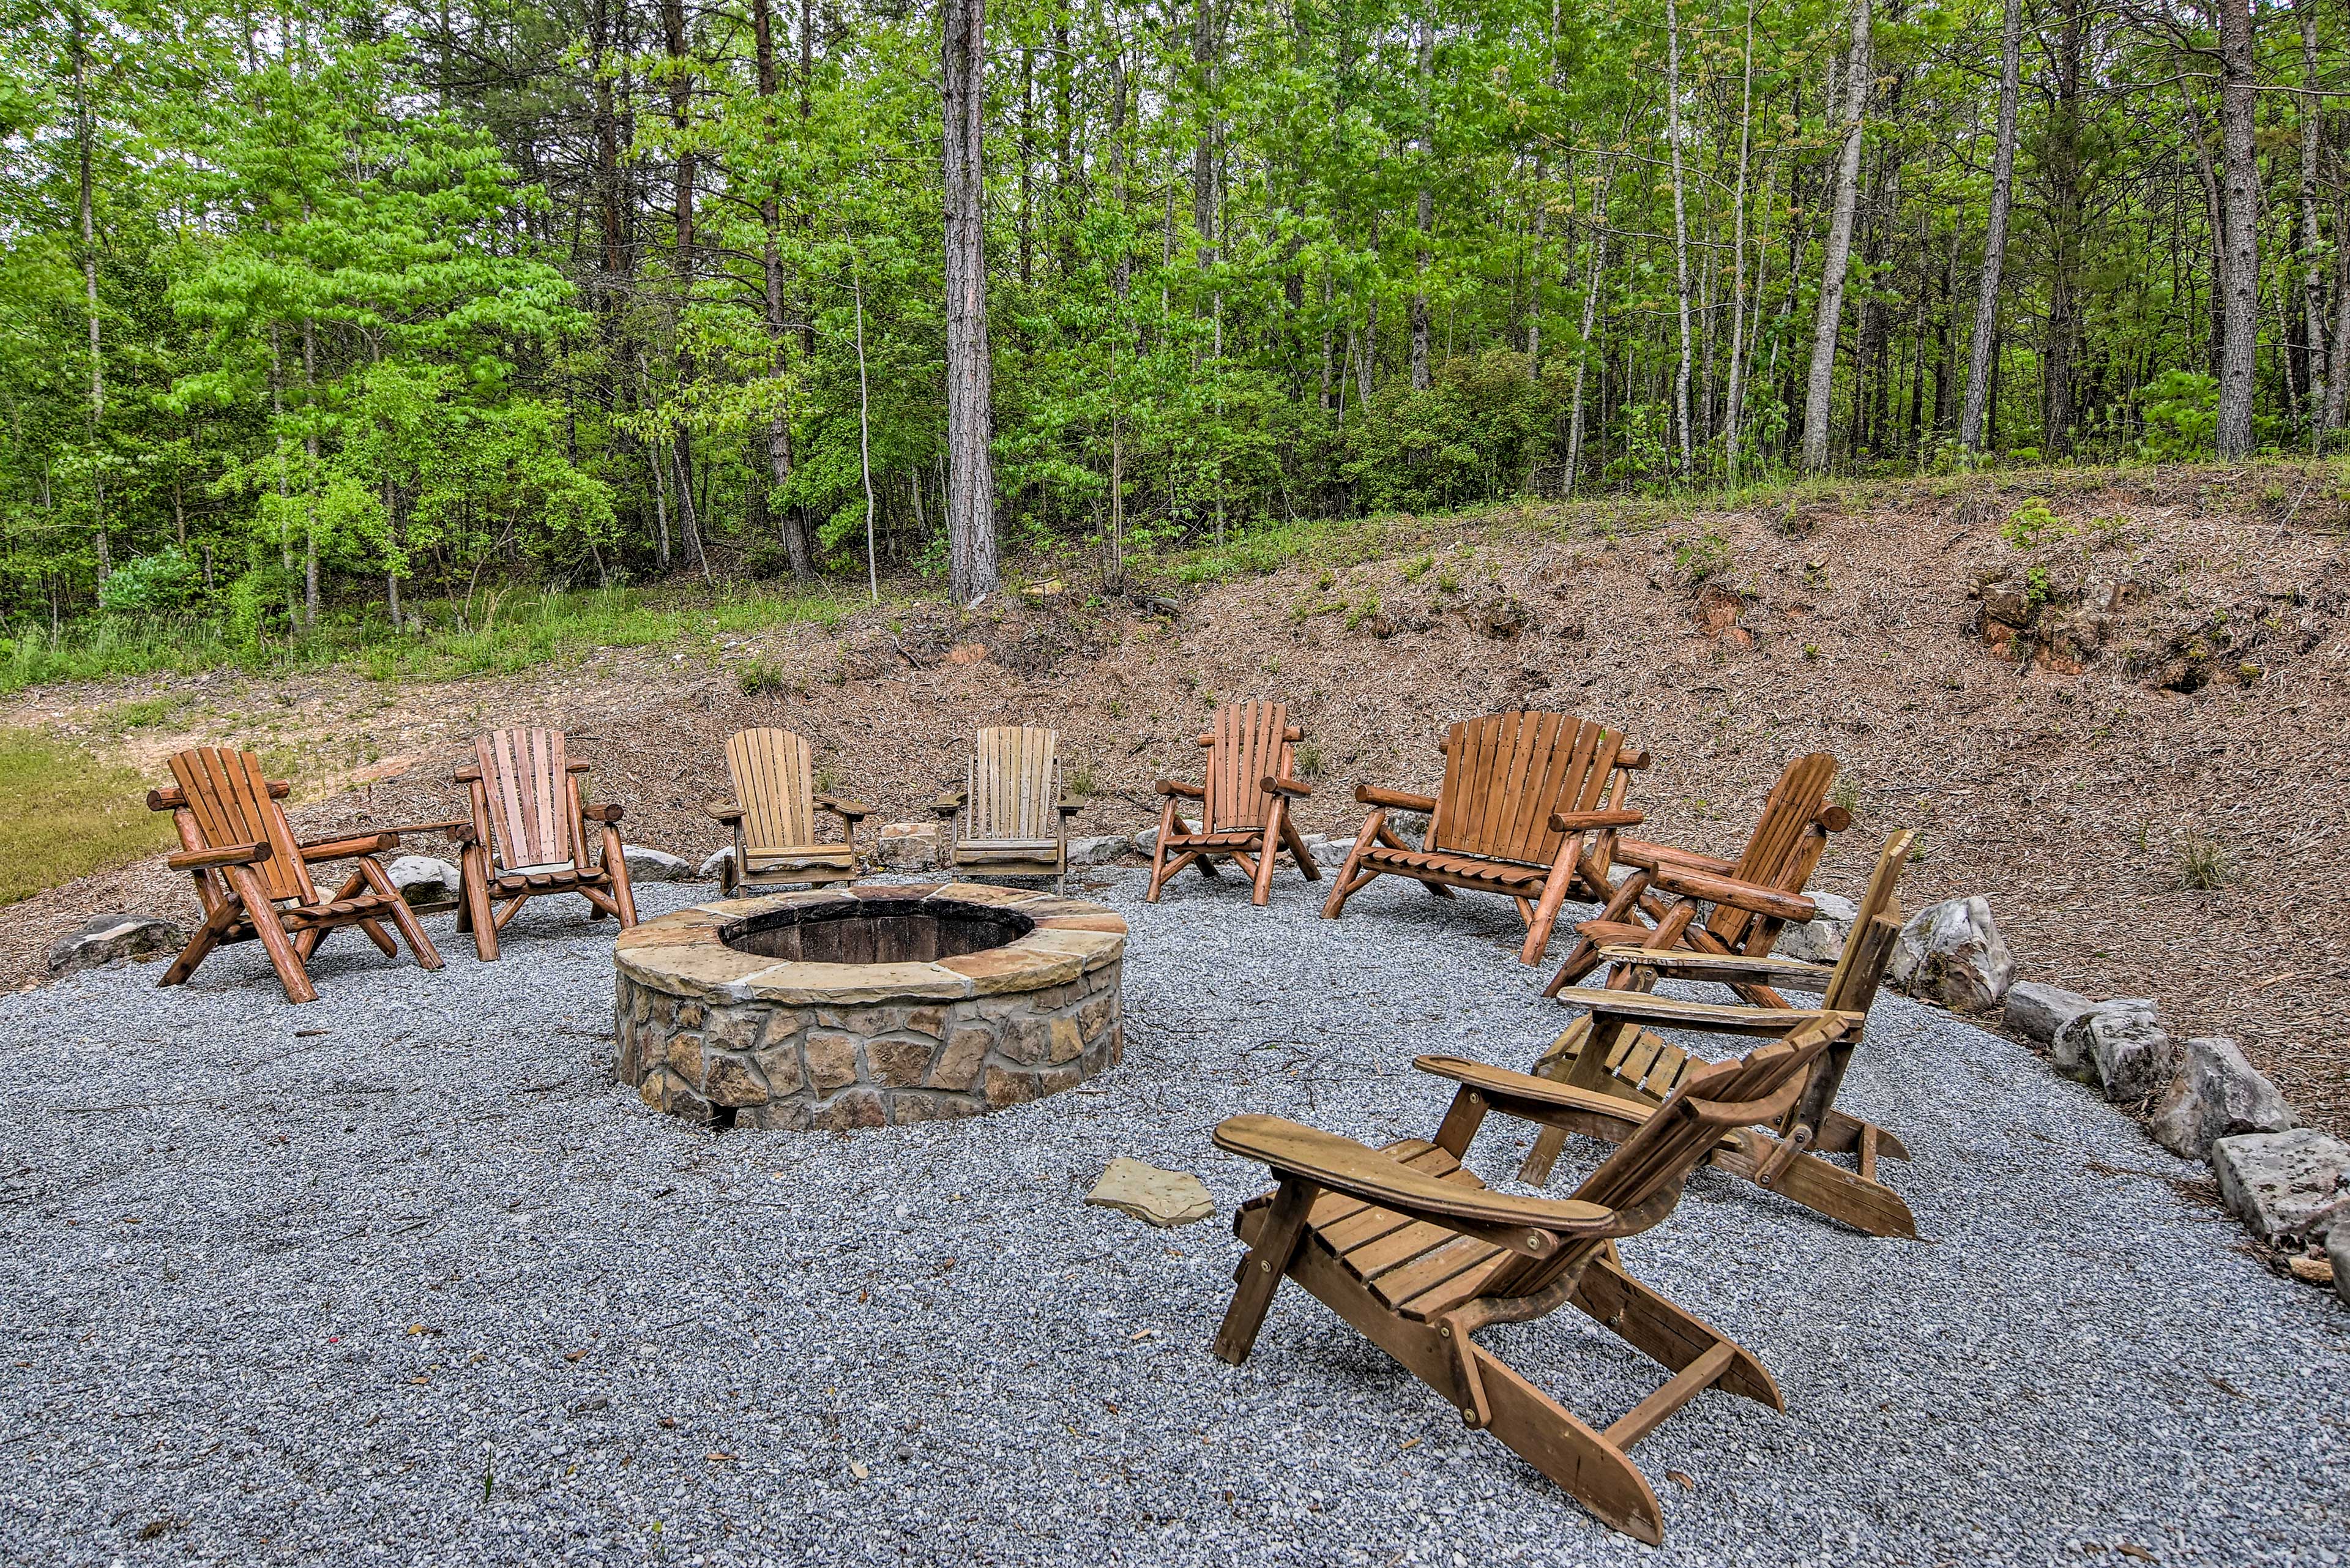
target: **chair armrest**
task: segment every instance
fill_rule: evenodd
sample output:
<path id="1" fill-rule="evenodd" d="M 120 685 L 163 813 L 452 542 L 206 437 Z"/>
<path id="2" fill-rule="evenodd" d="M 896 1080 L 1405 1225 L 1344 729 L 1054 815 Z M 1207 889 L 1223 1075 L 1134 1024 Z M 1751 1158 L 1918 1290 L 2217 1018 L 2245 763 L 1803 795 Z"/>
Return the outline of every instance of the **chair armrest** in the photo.
<path id="1" fill-rule="evenodd" d="M 1723 876 L 1732 875 L 1736 868 L 1735 862 L 1665 845 L 1618 837 L 1611 856 L 1613 861 L 1655 871 L 1661 865 L 1679 865 Z"/>
<path id="2" fill-rule="evenodd" d="M 483 775 L 478 763 L 469 763 L 460 766 L 452 775 L 454 782 L 463 784 L 479 782 Z"/>
<path id="3" fill-rule="evenodd" d="M 159 812 L 180 809 L 188 804 L 183 791 L 177 785 L 173 784 L 150 790 L 146 798 L 149 809 Z M 265 783 L 270 799 L 285 799 L 290 795 L 291 785 L 289 781 L 273 780 Z"/>
<path id="4" fill-rule="evenodd" d="M 592 764 L 584 761 L 571 761 L 567 763 L 567 773 L 575 775 L 584 774 L 591 771 Z"/>
<path id="5" fill-rule="evenodd" d="M 169 855 L 166 859 L 167 867 L 178 870 L 195 870 L 222 867 L 235 865 L 255 865 L 270 860 L 272 854 L 271 845 L 261 843 L 227 846 L 213 848 L 184 850 Z"/>
<path id="6" fill-rule="evenodd" d="M 1630 809 L 1618 809 L 1554 813 L 1549 816 L 1547 825 L 1551 832 L 1564 834 L 1607 828 L 1637 826 L 1645 821 L 1644 813 Z"/>
<path id="7" fill-rule="evenodd" d="M 816 796 L 813 803 L 817 808 L 834 813 L 852 826 L 871 813 L 871 808 L 860 803 L 827 795 Z"/>
<path id="8" fill-rule="evenodd" d="M 1418 1070 L 1455 1082 L 1483 1094 L 1495 1110 L 1525 1116 L 1521 1106 L 1582 1111 L 1636 1124 L 1651 1116 L 1657 1107 L 1597 1091 L 1580 1088 L 1554 1080 L 1451 1056 L 1424 1055 L 1416 1058 L 1413 1064 Z"/>
<path id="9" fill-rule="evenodd" d="M 959 790 L 947 794 L 942 794 L 932 803 L 931 809 L 935 815 L 942 818 L 951 816 L 962 810 L 967 799 L 967 791 Z"/>
<path id="10" fill-rule="evenodd" d="M 1066 796 L 1063 796 L 1055 802 L 1054 809 L 1060 814 L 1065 820 L 1084 809 L 1082 804 Z"/>
<path id="11" fill-rule="evenodd" d="M 1310 797 L 1313 793 L 1311 787 L 1297 780 L 1267 774 L 1261 781 L 1261 786 L 1266 793 L 1278 794 L 1292 799 Z"/>
<path id="12" fill-rule="evenodd" d="M 1532 1257 L 1555 1253 L 1562 1237 L 1604 1237 L 1622 1233 L 1615 1210 L 1581 1200 L 1519 1197 L 1426 1176 L 1355 1141 L 1268 1115 L 1252 1114 L 1229 1117 L 1214 1130 L 1213 1140 L 1218 1147 L 1266 1165 L 1282 1178 L 1301 1179 L 1325 1189 L 1351 1196 L 1454 1231 L 1484 1239 Z"/>
<path id="13" fill-rule="evenodd" d="M 1433 814 L 1438 805 L 1436 797 L 1367 784 L 1358 784 L 1354 793 L 1357 803 L 1404 811 Z"/>
<path id="14" fill-rule="evenodd" d="M 1729 984 L 1755 984 L 1824 992 L 1834 972 L 1834 966 L 1787 958 L 1705 954 L 1676 950 L 1654 950 L 1628 944 L 1600 948 L 1598 956 L 1604 963 L 1642 966 L 1662 978 Z"/>
<path id="15" fill-rule="evenodd" d="M 1164 795 L 1204 800 L 1204 784 L 1194 784 L 1175 781 L 1160 780 L 1155 785 L 1156 793 Z"/>
<path id="16" fill-rule="evenodd" d="M 582 805 L 581 816 L 583 821 L 610 824 L 619 821 L 625 815 L 625 805 L 619 803 L 604 803 L 600 804 Z"/>
<path id="17" fill-rule="evenodd" d="M 1839 1021 L 1856 1031 L 1866 1015 L 1856 1012 L 1817 1009 L 1777 1009 L 1692 1002 L 1643 992 L 1590 988 L 1567 988 L 1557 994 L 1561 1004 L 1586 1008 L 1596 1022 L 1610 1019 L 1708 1033 L 1783 1037 L 1812 1024 Z"/>
<path id="18" fill-rule="evenodd" d="M 743 806 L 735 803 L 712 802 L 704 804 L 703 809 L 706 815 L 714 820 L 725 824 L 732 824 L 738 821 L 746 814 Z"/>
<path id="19" fill-rule="evenodd" d="M 1794 923 L 1806 923 L 1817 918 L 1817 906 L 1810 898 L 1733 878 L 1667 865 L 1653 871 L 1652 887 L 1691 898 L 1707 900 L 1754 914 Z"/>
<path id="20" fill-rule="evenodd" d="M 308 842 L 298 846 L 301 858 L 306 864 L 388 852 L 399 847 L 400 840 L 397 833 L 380 832 L 352 836 L 339 839 Z"/>

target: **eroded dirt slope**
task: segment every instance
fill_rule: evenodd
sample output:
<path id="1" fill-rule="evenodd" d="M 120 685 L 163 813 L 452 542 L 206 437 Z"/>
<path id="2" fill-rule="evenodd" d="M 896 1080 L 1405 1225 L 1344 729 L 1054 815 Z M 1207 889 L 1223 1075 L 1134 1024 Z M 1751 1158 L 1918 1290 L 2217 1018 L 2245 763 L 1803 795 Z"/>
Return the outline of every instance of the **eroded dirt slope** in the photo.
<path id="1" fill-rule="evenodd" d="M 747 723 L 787 723 L 814 738 L 837 786 L 874 805 L 878 822 L 920 818 L 979 723 L 1050 721 L 1095 789 L 1078 831 L 1134 831 L 1155 820 L 1154 778 L 1197 775 L 1197 730 L 1219 699 L 1283 696 L 1307 730 L 1319 774 L 1308 828 L 1350 831 L 1355 782 L 1432 785 L 1440 729 L 1452 719 L 1510 706 L 1560 707 L 1620 724 L 1656 758 L 1638 797 L 1656 834 L 1733 854 L 1762 794 L 1789 754 L 1823 748 L 1841 757 L 1859 824 L 1831 852 L 1819 885 L 1855 893 L 1886 831 L 1922 827 L 1926 848 L 1904 891 L 1910 907 L 1955 893 L 1987 893 L 2025 974 L 2098 994 L 2154 994 L 2183 1032 L 2231 1033 L 2313 1119 L 2350 1131 L 2350 1054 L 2340 1022 L 2350 988 L 2344 767 L 2345 628 L 2343 509 L 2318 472 L 2293 470 L 2085 477 L 2070 491 L 1941 484 L 1641 525 L 1600 507 L 1390 524 L 1372 560 L 1306 560 L 1265 576 L 1176 594 L 1174 610 L 1019 601 L 962 616 L 934 607 L 878 610 L 827 633 L 806 626 L 729 644 L 608 652 L 526 676 L 390 689 L 345 674 L 260 683 L 232 676 L 28 692 L 0 710 L 0 721 L 102 734 L 122 703 L 171 691 L 189 700 L 168 722 L 109 740 L 143 766 L 197 739 L 256 744 L 305 781 L 305 826 L 445 816 L 460 803 L 446 779 L 475 730 L 499 723 L 563 723 L 597 768 L 596 793 L 628 803 L 629 837 L 697 858 L 721 842 L 699 803 L 725 795 L 723 736 Z M 0 967 L 23 982 L 55 934 L 102 909 L 193 910 L 158 860 L 49 891 L 0 914 Z M 785 688 L 746 696 L 741 672 L 755 661 Z M 349 780 L 405 761 L 402 777 L 361 787 Z M 2188 887 L 2189 861 L 2216 872 L 2218 887 Z"/>

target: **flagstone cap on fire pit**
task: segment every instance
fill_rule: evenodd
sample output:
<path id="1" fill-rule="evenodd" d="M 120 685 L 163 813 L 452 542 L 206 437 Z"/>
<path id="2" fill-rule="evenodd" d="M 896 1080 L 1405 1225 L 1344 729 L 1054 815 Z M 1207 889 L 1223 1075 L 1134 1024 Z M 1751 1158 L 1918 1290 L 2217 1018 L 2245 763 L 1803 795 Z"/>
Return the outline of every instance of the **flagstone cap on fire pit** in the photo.
<path id="1" fill-rule="evenodd" d="M 639 924 L 616 941 L 616 1075 L 660 1109 L 720 1126 L 785 1128 L 847 1127 L 973 1115 L 1061 1091 L 1110 1066 L 1123 1053 L 1118 996 L 1127 926 L 1116 913 L 1090 902 L 978 884 L 871 885 L 704 904 Z"/>

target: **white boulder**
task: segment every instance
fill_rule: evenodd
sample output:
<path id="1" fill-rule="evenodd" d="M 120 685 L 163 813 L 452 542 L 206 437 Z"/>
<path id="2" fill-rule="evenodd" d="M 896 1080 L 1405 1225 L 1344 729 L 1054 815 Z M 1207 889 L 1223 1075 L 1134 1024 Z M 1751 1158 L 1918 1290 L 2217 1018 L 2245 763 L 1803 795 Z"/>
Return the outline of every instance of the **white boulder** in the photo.
<path id="1" fill-rule="evenodd" d="M 2330 1230 L 2325 1255 L 2333 1269 L 2334 1285 L 2337 1294 L 2345 1304 L 2350 1304 L 2350 1224 L 2337 1224 Z"/>
<path id="2" fill-rule="evenodd" d="M 2059 1075 L 2101 1088 L 2106 1085 L 2094 1049 L 2096 1025 L 2106 1020 L 2109 1039 L 2107 1049 L 2108 1059 L 2116 1058 L 2125 1038 L 2151 1030 L 2159 1033 L 2158 1008 L 2150 998 L 2125 998 L 2095 1002 L 2059 1028 L 2050 1041 L 2050 1064 Z"/>
<path id="3" fill-rule="evenodd" d="M 2219 1138 L 2211 1147 L 2211 1162 L 2223 1201 L 2259 1237 L 2278 1246 L 2297 1247 L 2309 1240 L 2331 1235 L 2350 1208 L 2350 1144 L 2309 1128 L 2294 1128 L 2271 1133 L 2250 1133 Z"/>
<path id="4" fill-rule="evenodd" d="M 878 866 L 895 870 L 929 870 L 939 865 L 940 826 L 936 823 L 899 822 L 882 826 L 874 840 L 873 859 Z"/>
<path id="5" fill-rule="evenodd" d="M 120 913 L 99 915 L 53 941 L 47 955 L 47 973 L 54 977 L 124 960 L 146 960 L 173 954 L 186 942 L 185 933 L 172 922 L 151 916 Z"/>
<path id="6" fill-rule="evenodd" d="M 2150 1130 L 2158 1142 L 2185 1158 L 2208 1159 L 2216 1140 L 2248 1133 L 2285 1131 L 2297 1125 L 2292 1110 L 2271 1082 L 2252 1067 L 2231 1038 L 2213 1037 L 2188 1041 L 2183 1066 L 2154 1113 Z"/>
<path id="7" fill-rule="evenodd" d="M 1838 895 L 1815 891 L 1809 895 L 1818 912 L 1813 921 L 1785 926 L 1773 947 L 1773 955 L 1821 963 L 1834 963 L 1840 960 L 1858 912 L 1856 904 Z"/>
<path id="8" fill-rule="evenodd" d="M 447 908 L 458 901 L 463 885 L 459 867 L 444 859 L 419 855 L 407 855 L 392 859 L 385 868 L 390 880 L 411 908 L 429 909 Z"/>
<path id="9" fill-rule="evenodd" d="M 679 857 L 647 846 L 633 845 L 623 845 L 623 860 L 631 882 L 694 880 L 695 873 L 692 864 Z"/>
<path id="10" fill-rule="evenodd" d="M 704 880 L 722 880 L 725 868 L 733 859 L 733 848 L 729 846 L 720 849 L 705 858 L 698 868 L 699 878 Z"/>
<path id="11" fill-rule="evenodd" d="M 1902 929 L 1890 966 L 1890 977 L 1897 988 L 1962 1012 L 1982 1012 L 1999 1004 L 2013 981 L 2013 957 L 1997 929 L 1987 899 L 1978 895 L 1932 905 L 1916 914 Z"/>
<path id="12" fill-rule="evenodd" d="M 2051 1044 L 2062 1029 L 2096 1004 L 2079 993 L 2040 981 L 2022 981 L 2012 984 L 2004 997 L 2002 1017 L 2008 1027 L 2023 1037 L 2043 1044 Z"/>
<path id="13" fill-rule="evenodd" d="M 1127 835 L 1105 835 L 1071 838 L 1067 845 L 1067 861 L 1070 866 L 1096 866 L 1114 862 L 1130 850 L 1133 840 Z"/>

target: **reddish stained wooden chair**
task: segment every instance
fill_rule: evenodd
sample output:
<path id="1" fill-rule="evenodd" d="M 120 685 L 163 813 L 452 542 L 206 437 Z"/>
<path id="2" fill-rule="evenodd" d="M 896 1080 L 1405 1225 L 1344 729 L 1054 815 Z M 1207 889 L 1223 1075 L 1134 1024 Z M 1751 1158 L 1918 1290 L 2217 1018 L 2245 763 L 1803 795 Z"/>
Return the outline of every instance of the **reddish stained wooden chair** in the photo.
<path id="1" fill-rule="evenodd" d="M 1803 894 L 1833 835 L 1850 826 L 1850 813 L 1825 801 L 1838 764 L 1832 753 L 1815 753 L 1789 763 L 1768 795 L 1740 858 L 1727 861 L 1670 846 L 1619 837 L 1614 846 L 1614 860 L 1635 868 L 1634 875 L 1608 894 L 1599 915 L 1576 926 L 1577 940 L 1544 992 L 1553 997 L 1604 962 L 1603 949 L 1635 944 L 1661 953 L 1677 950 L 1752 959 L 1767 958 L 1784 925 L 1814 919 L 1817 910 Z M 1741 980 L 1732 986 L 1742 1000 L 1760 1006 L 1784 1006 L 1784 999 L 1765 984 Z M 1702 923 L 1695 919 L 1703 901 L 1714 906 Z"/>
<path id="2" fill-rule="evenodd" d="M 590 764 L 567 761 L 564 732 L 538 728 L 494 731 L 475 742 L 476 761 L 456 771 L 455 780 L 468 786 L 472 821 L 453 833 L 462 846 L 462 900 L 457 918 L 459 930 L 473 932 L 480 958 L 488 962 L 499 957 L 498 935 L 530 898 L 574 892 L 588 900 L 592 919 L 613 915 L 625 929 L 638 922 L 617 823 L 625 809 L 618 804 L 582 805 L 579 782 Z M 601 864 L 588 860 L 588 825 L 600 829 Z M 502 910 L 492 908 L 495 899 L 508 900 Z"/>
<path id="3" fill-rule="evenodd" d="M 397 946 L 381 923 L 388 919 L 398 929 L 423 969 L 440 970 L 442 961 L 375 856 L 399 847 L 400 834 L 381 831 L 303 844 L 295 838 L 280 803 L 291 791 L 287 782 L 268 780 L 255 753 L 206 747 L 178 753 L 169 762 L 176 784 L 148 794 L 150 809 L 171 812 L 184 849 L 166 858 L 172 868 L 191 872 L 205 919 L 158 982 L 165 986 L 183 983 L 217 946 L 251 940 L 260 940 L 290 1002 L 307 1002 L 317 997 L 306 965 L 328 934 L 357 925 L 387 956 L 396 956 Z M 308 867 L 333 860 L 353 860 L 356 867 L 333 898 L 322 898 Z"/>
<path id="4" fill-rule="evenodd" d="M 1167 882 L 1187 867 L 1196 866 L 1204 876 L 1218 876 L 1213 858 L 1230 857 L 1253 877 L 1253 904 L 1267 905 L 1275 860 L 1285 849 L 1305 877 L 1319 880 L 1321 870 L 1289 815 L 1289 801 L 1311 796 L 1311 787 L 1291 777 L 1292 752 L 1303 731 L 1289 722 L 1284 703 L 1249 701 L 1219 709 L 1212 731 L 1198 738 L 1210 755 L 1202 784 L 1160 780 L 1156 788 L 1165 797 L 1145 902 L 1157 903 Z M 1201 800 L 1203 816 L 1196 831 L 1178 815 L 1178 799 Z"/>
<path id="5" fill-rule="evenodd" d="M 1511 896 L 1529 929 L 1520 957 L 1528 965 L 1541 958 L 1565 899 L 1574 895 L 1603 901 L 1617 829 L 1641 823 L 1642 814 L 1624 807 L 1628 771 L 1648 766 L 1647 753 L 1627 749 L 1621 733 L 1570 714 L 1515 711 L 1458 722 L 1447 732 L 1440 791 L 1431 797 L 1364 784 L 1355 799 L 1372 807 L 1322 912 L 1326 919 L 1338 919 L 1347 899 L 1381 874 L 1409 877 L 1445 898 L 1456 888 Z M 1386 824 L 1389 810 L 1429 813 L 1430 819 L 1420 848 L 1404 844 Z"/>
<path id="6" fill-rule="evenodd" d="M 1279 1186 L 1241 1207 L 1233 1229 L 1249 1246 L 1213 1353 L 1235 1366 L 1247 1357 L 1284 1277 L 1295 1281 L 1449 1402 L 1468 1427 L 1490 1431 L 1612 1527 L 1653 1544 L 1662 1540 L 1661 1507 L 1627 1450 L 1709 1387 L 1785 1407 L 1771 1374 L 1736 1342 L 1626 1272 L 1615 1240 L 1655 1228 L 1675 1209 L 1687 1177 L 1731 1129 L 1775 1119 L 1795 1102 L 1804 1073 L 1849 1022 L 1829 1014 L 1742 1059 L 1694 1073 L 1564 1201 L 1491 1191 L 1460 1159 L 1489 1111 L 1544 1124 L 1576 1120 L 1575 1095 L 1544 1079 L 1440 1057 L 1419 1057 L 1416 1066 L 1461 1082 L 1433 1140 L 1404 1139 L 1378 1149 L 1268 1115 L 1234 1116 L 1215 1129 L 1216 1147 L 1270 1166 Z M 1585 1422 L 1472 1338 L 1486 1325 L 1529 1321 L 1571 1305 L 1671 1373 L 1663 1384 L 1604 1429 Z"/>

